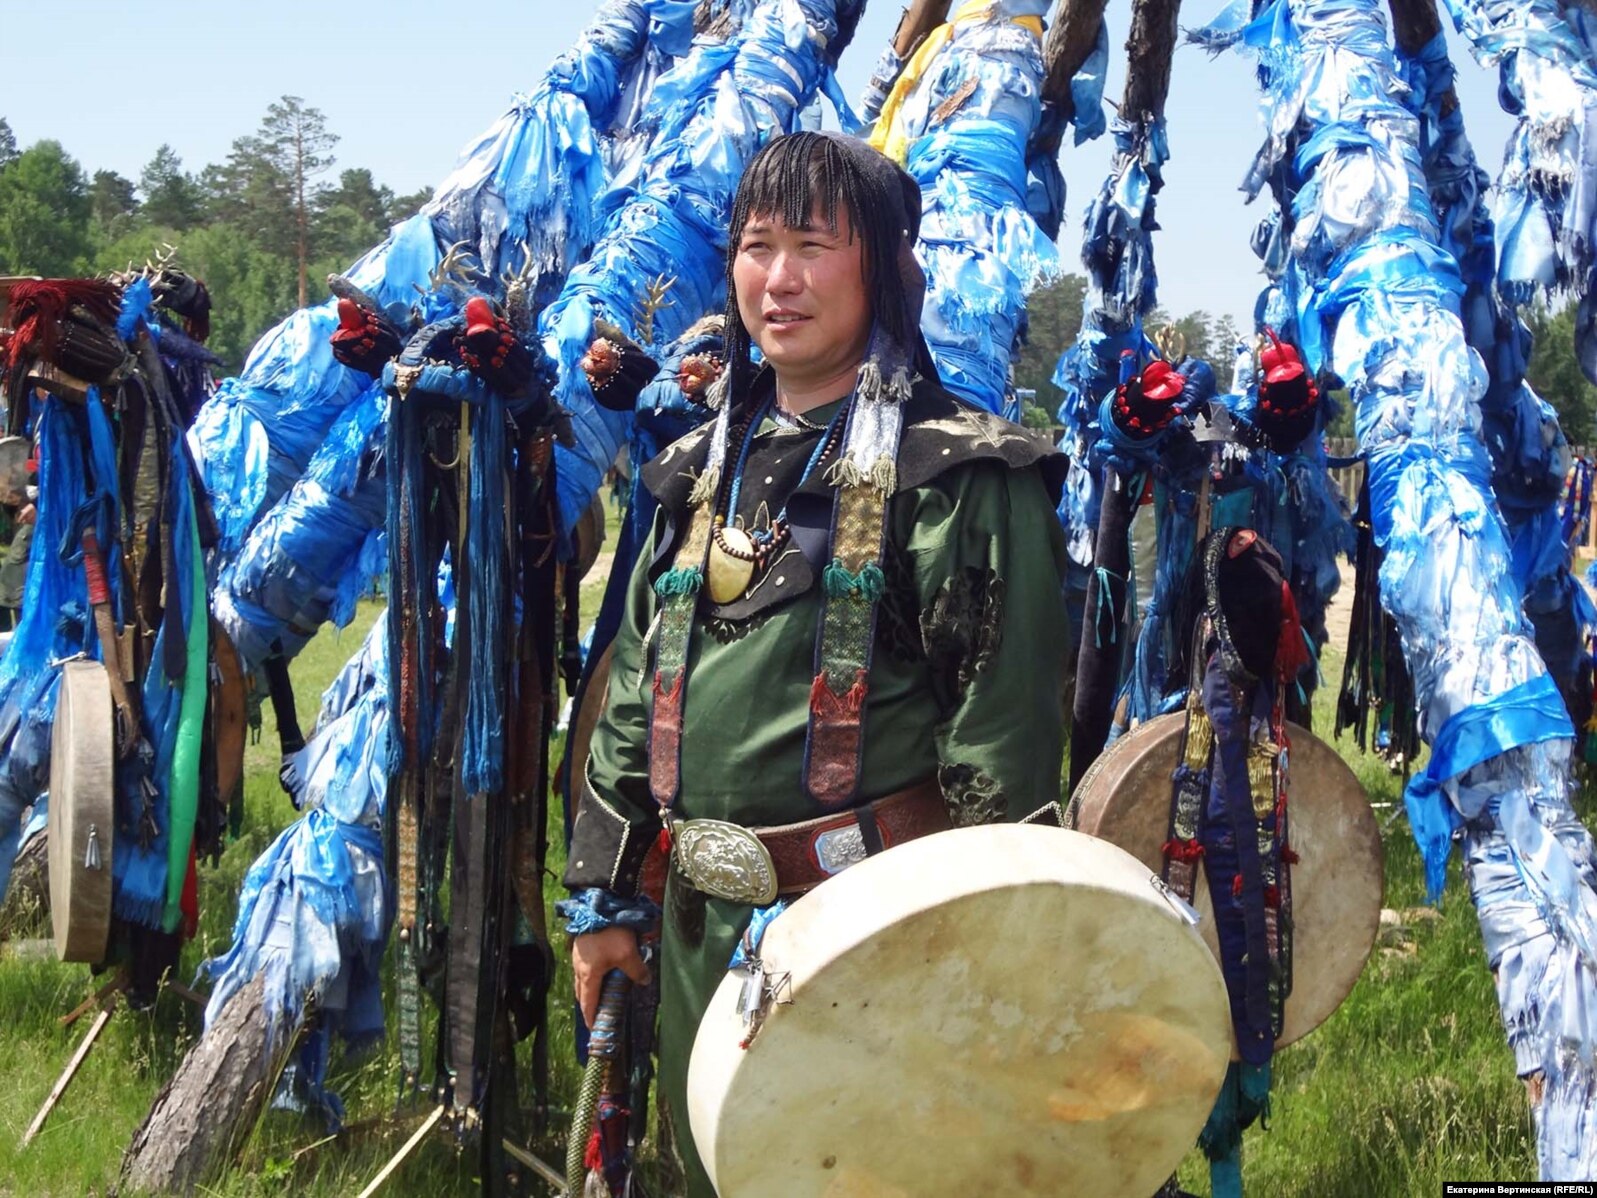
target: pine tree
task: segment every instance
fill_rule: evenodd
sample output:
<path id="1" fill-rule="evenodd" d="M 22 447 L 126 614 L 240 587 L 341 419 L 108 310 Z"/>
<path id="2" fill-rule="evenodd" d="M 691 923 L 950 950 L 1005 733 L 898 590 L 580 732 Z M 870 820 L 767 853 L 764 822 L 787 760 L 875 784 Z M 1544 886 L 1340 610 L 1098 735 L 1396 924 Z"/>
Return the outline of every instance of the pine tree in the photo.
<path id="1" fill-rule="evenodd" d="M 200 223 L 202 212 L 202 199 L 199 186 L 194 179 L 183 171 L 181 159 L 169 144 L 162 144 L 141 171 L 138 188 L 142 197 L 141 212 L 151 224 L 180 231 L 186 230 Z"/>
<path id="2" fill-rule="evenodd" d="M 331 167 L 335 160 L 331 152 L 339 138 L 327 130 L 325 116 L 319 109 L 306 106 L 300 97 L 286 95 L 270 106 L 255 140 L 259 148 L 288 183 L 295 226 L 295 251 L 298 269 L 298 300 L 301 307 L 306 305 L 308 297 L 308 268 L 312 236 L 312 211 L 317 195 L 311 180 Z"/>

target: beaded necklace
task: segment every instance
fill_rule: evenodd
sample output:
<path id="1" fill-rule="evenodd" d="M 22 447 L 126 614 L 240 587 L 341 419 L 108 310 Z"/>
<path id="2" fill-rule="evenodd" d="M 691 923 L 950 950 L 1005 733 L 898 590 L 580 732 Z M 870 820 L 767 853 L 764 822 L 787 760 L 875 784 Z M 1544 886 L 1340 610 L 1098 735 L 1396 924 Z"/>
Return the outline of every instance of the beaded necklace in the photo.
<path id="1" fill-rule="evenodd" d="M 734 437 L 742 440 L 731 482 L 725 511 L 716 515 L 712 532 L 710 571 L 711 599 L 718 603 L 729 603 L 744 594 L 752 578 L 764 573 L 790 539 L 787 500 L 767 528 L 749 531 L 737 526 L 737 513 L 747 462 L 754 441 L 765 420 L 775 412 L 774 400 L 768 398 Z M 837 446 L 844 428 L 848 406 L 845 401 L 825 426 L 795 417 L 801 430 L 824 432 L 812 452 L 793 491 L 803 486 L 820 464 Z M 716 560 L 717 552 L 740 565 L 735 567 Z M 725 589 L 718 588 L 717 581 L 725 579 Z M 729 593 L 739 581 L 736 593 Z"/>

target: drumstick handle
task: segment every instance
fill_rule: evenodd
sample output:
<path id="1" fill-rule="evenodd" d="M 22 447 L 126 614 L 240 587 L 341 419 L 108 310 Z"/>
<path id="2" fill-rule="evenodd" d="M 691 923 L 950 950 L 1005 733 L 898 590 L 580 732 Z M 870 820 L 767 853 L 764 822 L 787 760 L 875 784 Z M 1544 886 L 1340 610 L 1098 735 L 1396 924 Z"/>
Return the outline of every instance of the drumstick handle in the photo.
<path id="1" fill-rule="evenodd" d="M 613 1059 L 618 1051 L 620 1034 L 629 984 L 626 976 L 620 969 L 613 969 L 606 976 L 603 983 L 599 1008 L 589 1036 L 588 1056 L 608 1060 Z"/>
<path id="2" fill-rule="evenodd" d="M 573 1113 L 573 1121 L 567 1147 L 567 1188 L 565 1198 L 580 1198 L 587 1173 L 586 1150 L 596 1122 L 598 1104 L 608 1066 L 617 1054 L 629 981 L 621 970 L 613 969 L 606 974 L 603 984 L 599 1009 L 589 1034 L 588 1055 L 582 1083 Z"/>

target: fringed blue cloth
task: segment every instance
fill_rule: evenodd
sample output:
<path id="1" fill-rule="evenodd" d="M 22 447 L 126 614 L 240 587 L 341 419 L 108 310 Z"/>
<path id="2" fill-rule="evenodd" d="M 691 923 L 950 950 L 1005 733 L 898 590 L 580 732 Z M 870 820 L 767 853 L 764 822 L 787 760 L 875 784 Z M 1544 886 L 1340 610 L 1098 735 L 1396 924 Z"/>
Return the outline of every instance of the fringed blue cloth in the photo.
<path id="1" fill-rule="evenodd" d="M 290 761 L 295 782 L 294 804 L 302 810 L 323 809 L 344 824 L 378 825 L 384 810 L 388 780 L 387 772 L 389 704 L 387 657 L 387 612 L 377 618 L 361 647 L 325 691 L 314 734 Z"/>
<path id="2" fill-rule="evenodd" d="M 1155 196 L 1162 186 L 1162 167 L 1169 155 L 1163 123 L 1116 119 L 1112 126 L 1116 150 L 1108 175 L 1087 210 L 1082 255 L 1088 283 L 1078 340 L 1061 355 L 1051 382 L 1064 393 L 1057 416 L 1065 429 L 1059 447 L 1070 456 L 1071 463 L 1059 511 L 1065 529 L 1069 559 L 1078 572 L 1091 566 L 1099 514 L 1099 484 L 1104 462 L 1095 452 L 1103 437 L 1098 413 L 1104 398 L 1119 382 L 1120 364 L 1127 356 L 1140 361 L 1157 351 L 1143 333 L 1140 320 L 1154 308 L 1157 282 L 1151 239 Z"/>
<path id="3" fill-rule="evenodd" d="M 1003 0 L 977 10 L 965 5 L 954 15 L 949 39 L 920 75 L 895 115 L 908 149 L 903 165 L 922 189 L 923 213 L 916 253 L 928 277 L 922 328 L 943 383 L 973 403 L 1017 421 L 1020 404 L 1010 385 L 1009 370 L 1029 291 L 1059 273 L 1057 248 L 1029 210 L 1029 150 L 1041 118 L 1042 61 L 1040 27 L 1019 19 L 1041 17 L 1049 5 L 1043 0 Z M 897 133 L 881 127 L 871 141 L 894 153 Z"/>
<path id="4" fill-rule="evenodd" d="M 557 448 L 558 499 L 567 532 L 588 508 L 625 437 L 626 417 L 600 408 L 578 363 L 591 342 L 594 318 L 605 318 L 656 350 L 678 337 L 692 322 L 724 305 L 725 235 L 732 198 L 745 162 L 774 135 L 793 131 L 834 63 L 844 25 L 851 28 L 861 6 L 858 0 L 761 0 L 724 43 L 703 39 L 657 81 L 640 121 L 652 139 L 631 188 L 611 190 L 598 209 L 598 239 L 588 259 L 571 271 L 557 300 L 542 312 L 539 325 L 546 349 L 559 367 L 558 402 L 571 413 L 578 446 Z M 652 288 L 658 302 L 647 303 Z"/>
<path id="5" fill-rule="evenodd" d="M 680 0 L 611 0 L 597 14 L 574 48 L 550 67 L 540 85 L 467 147 L 459 164 L 419 215 L 404 222 L 347 273 L 351 282 L 402 317 L 448 247 L 461 243 L 473 250 L 479 270 L 494 286 L 506 271 L 528 271 L 534 295 L 547 299 L 557 289 L 564 272 L 586 252 L 594 237 L 598 199 L 606 183 L 607 133 L 670 59 L 665 47 L 680 48 L 691 26 L 691 9 Z M 336 418 L 370 386 L 370 379 L 335 362 L 327 339 L 338 325 L 335 300 L 295 313 L 258 341 L 239 377 L 227 379 L 201 411 L 190 437 L 207 489 L 214 498 L 224 553 L 238 550 L 256 521 L 300 478 Z"/>
<path id="6" fill-rule="evenodd" d="M 227 952 L 202 964 L 200 973 L 215 979 L 205 1020 L 211 1024 L 234 995 L 257 976 L 264 976 L 269 1052 L 298 1024 L 308 1002 L 315 1002 L 320 1019 L 296 1059 L 295 1087 L 324 1110 L 334 1127 L 343 1112 L 340 1102 L 323 1088 L 331 1036 L 335 1033 L 353 1048 L 377 1040 L 383 1034 L 380 965 L 392 917 L 379 830 L 386 796 L 389 722 L 384 617 L 326 692 L 317 731 L 296 758 L 308 813 L 287 828 L 247 872 L 231 945 Z"/>
<path id="7" fill-rule="evenodd" d="M 369 592 L 386 571 L 387 551 L 384 521 L 386 494 L 381 455 L 389 401 L 380 385 L 374 384 L 337 418 L 303 477 L 250 533 L 238 555 L 223 560 L 213 597 L 213 611 L 235 646 L 247 671 L 256 669 L 277 646 L 291 659 L 329 618 L 342 628 L 352 619 L 359 597 Z"/>
<path id="8" fill-rule="evenodd" d="M 84 434 L 75 407 L 52 395 L 45 400 L 37 424 L 39 477 L 33 552 L 30 557 L 20 618 L 6 652 L 0 656 L 0 897 L 6 891 L 18 843 L 22 811 L 48 788 L 52 729 L 60 673 L 56 663 L 84 652 L 99 660 L 100 650 L 88 607 L 86 583 L 81 568 L 69 567 L 60 553 L 88 486 L 84 465 Z"/>
<path id="9" fill-rule="evenodd" d="M 1569 572 L 1570 530 L 1560 528 L 1553 509 L 1562 492 L 1570 451 L 1553 409 L 1539 398 L 1523 376 L 1532 341 L 1530 332 L 1498 295 L 1494 262 L 1494 220 L 1487 206 L 1488 181 L 1465 134 L 1461 107 L 1443 108 L 1455 75 L 1441 34 L 1410 58 L 1399 51 L 1398 66 L 1411 87 L 1409 106 L 1421 122 L 1422 167 L 1444 247 L 1458 261 L 1465 288 L 1460 311 L 1468 342 L 1487 364 L 1488 385 L 1481 399 L 1482 433 L 1492 460 L 1492 487 L 1510 532 L 1514 578 L 1524 592 L 1541 654 L 1574 710 L 1588 660 L 1585 646 L 1593 632 L 1588 599 Z"/>
<path id="10" fill-rule="evenodd" d="M 255 522 L 300 478 L 337 417 L 370 386 L 370 378 L 335 362 L 329 339 L 338 324 L 335 301 L 296 312 L 261 338 L 252 351 L 240 376 L 224 379 L 189 431 L 190 444 L 217 519 L 224 554 L 238 551 Z M 347 272 L 348 279 L 380 302 L 405 312 L 419 287 L 426 288 L 440 257 L 439 240 L 429 219 L 423 214 L 398 225 L 388 239 Z"/>
<path id="11" fill-rule="evenodd" d="M 1448 0 L 1447 8 L 1481 64 L 1499 68 L 1499 99 L 1505 111 L 1518 117 L 1496 184 L 1494 205 L 1499 287 L 1507 301 L 1517 305 L 1561 287 L 1585 299 L 1592 280 L 1594 227 L 1597 223 L 1597 63 L 1586 40 L 1590 19 L 1582 16 L 1579 30 L 1571 26 L 1559 0 Z M 1579 353 L 1589 370 L 1597 346 L 1585 340 Z"/>
<path id="12" fill-rule="evenodd" d="M 1408 108 L 1376 0 L 1275 0 L 1251 22 L 1203 35 L 1211 41 L 1261 42 L 1269 136 L 1253 168 L 1256 180 L 1275 178 L 1278 194 L 1315 197 L 1318 214 L 1294 211 L 1289 272 L 1306 362 L 1343 379 L 1356 406 L 1356 426 L 1369 473 L 1375 537 L 1387 552 L 1380 576 L 1381 600 L 1398 625 L 1416 692 L 1422 731 L 1434 742 L 1476 722 L 1497 730 L 1493 704 L 1519 709 L 1518 695 L 1549 691 L 1512 571 L 1509 537 L 1491 492 L 1492 461 L 1477 435 L 1488 372 L 1470 348 L 1460 314 L 1465 288 L 1456 260 L 1443 247 L 1420 163 L 1418 122 Z M 1541 1174 L 1548 1179 L 1586 1179 L 1597 1173 L 1597 1073 L 1590 1011 L 1597 1010 L 1597 891 L 1593 842 L 1570 808 L 1568 717 L 1547 709 L 1530 719 L 1535 744 L 1504 734 L 1453 781 L 1435 780 L 1462 823 L 1473 892 L 1518 1070 L 1546 1082 L 1536 1116 Z"/>

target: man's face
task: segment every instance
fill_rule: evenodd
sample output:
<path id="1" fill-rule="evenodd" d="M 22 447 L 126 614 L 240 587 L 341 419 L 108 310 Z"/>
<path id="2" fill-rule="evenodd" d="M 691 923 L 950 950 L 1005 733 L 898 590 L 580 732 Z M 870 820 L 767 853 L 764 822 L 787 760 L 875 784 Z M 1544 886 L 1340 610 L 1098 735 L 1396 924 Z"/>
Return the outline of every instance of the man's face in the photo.
<path id="1" fill-rule="evenodd" d="M 772 215 L 751 215 L 735 251 L 733 278 L 740 316 L 751 337 L 785 386 L 821 386 L 857 367 L 864 357 L 872 323 L 862 250 L 845 207 L 838 206 L 836 231 L 829 230 L 820 211 L 812 214 L 808 227 L 790 227 Z"/>

